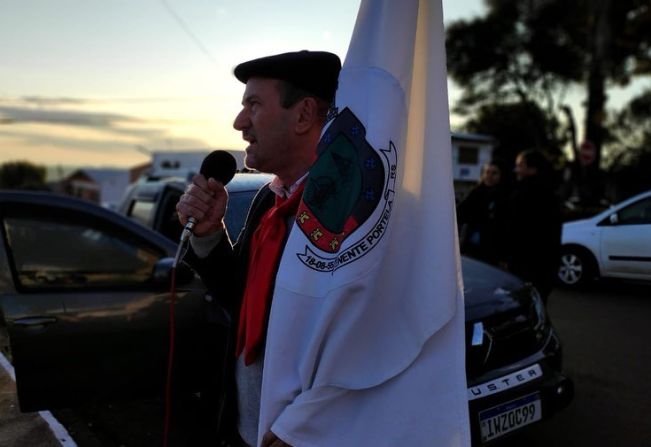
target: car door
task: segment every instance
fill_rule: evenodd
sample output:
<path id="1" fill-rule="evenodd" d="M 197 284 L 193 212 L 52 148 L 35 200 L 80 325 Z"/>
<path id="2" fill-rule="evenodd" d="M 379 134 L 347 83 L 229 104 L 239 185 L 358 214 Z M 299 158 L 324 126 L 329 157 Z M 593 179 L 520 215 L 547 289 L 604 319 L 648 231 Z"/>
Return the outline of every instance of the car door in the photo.
<path id="1" fill-rule="evenodd" d="M 643 279 L 651 279 L 651 197 L 646 197 L 619 210 L 601 224 L 601 247 L 602 259 L 605 270 L 603 274 L 607 276 L 613 276 Z"/>
<path id="2" fill-rule="evenodd" d="M 21 410 L 25 411 L 74 405 L 91 401 L 105 401 L 138 396 L 163 394 L 169 340 L 169 275 L 174 244 L 117 214 L 79 201 L 59 199 L 47 200 L 40 196 L 27 195 L 0 202 L 1 207 L 3 254 L 6 259 L 5 277 L 0 282 L 0 302 L 8 330 Z M 185 389 L 197 391 L 208 381 L 221 355 L 219 339 L 223 340 L 223 328 L 207 324 L 205 290 L 191 271 L 179 286 L 175 305 L 177 354 L 175 364 L 176 384 Z"/>

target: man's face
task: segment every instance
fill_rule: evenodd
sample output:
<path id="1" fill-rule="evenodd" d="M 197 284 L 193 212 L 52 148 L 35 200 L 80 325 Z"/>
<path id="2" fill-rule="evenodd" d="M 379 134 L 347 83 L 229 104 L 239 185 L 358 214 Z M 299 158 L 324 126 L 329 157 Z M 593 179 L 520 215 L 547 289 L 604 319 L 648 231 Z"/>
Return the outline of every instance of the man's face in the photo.
<path id="1" fill-rule="evenodd" d="M 537 173 L 536 169 L 528 166 L 525 157 L 519 154 L 516 159 L 515 167 L 514 171 L 516 175 L 517 180 L 520 181 L 527 177 L 534 175 Z"/>
<path id="2" fill-rule="evenodd" d="M 242 102 L 243 107 L 233 123 L 234 128 L 242 132 L 243 139 L 250 143 L 246 150 L 245 163 L 247 167 L 263 172 L 276 173 L 291 161 L 287 148 L 291 132 L 291 111 L 281 106 L 279 87 L 277 80 L 262 78 L 251 78 L 247 81 Z"/>
<path id="3" fill-rule="evenodd" d="M 482 175 L 482 182 L 487 186 L 491 187 L 496 185 L 500 182 L 501 178 L 501 171 L 498 166 L 491 164 L 487 164 L 484 168 Z"/>

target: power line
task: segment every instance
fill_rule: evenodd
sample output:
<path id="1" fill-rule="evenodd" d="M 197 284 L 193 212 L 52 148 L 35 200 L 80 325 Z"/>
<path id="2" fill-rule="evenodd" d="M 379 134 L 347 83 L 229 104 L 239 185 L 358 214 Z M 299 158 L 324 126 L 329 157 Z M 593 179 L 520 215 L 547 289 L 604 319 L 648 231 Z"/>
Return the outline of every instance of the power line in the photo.
<path id="1" fill-rule="evenodd" d="M 195 44 L 200 51 L 214 63 L 217 65 L 218 63 L 217 61 L 199 39 L 192 31 L 180 15 L 176 13 L 172 7 L 168 4 L 167 0 L 159 0 L 160 2 L 181 28 L 191 39 Z"/>

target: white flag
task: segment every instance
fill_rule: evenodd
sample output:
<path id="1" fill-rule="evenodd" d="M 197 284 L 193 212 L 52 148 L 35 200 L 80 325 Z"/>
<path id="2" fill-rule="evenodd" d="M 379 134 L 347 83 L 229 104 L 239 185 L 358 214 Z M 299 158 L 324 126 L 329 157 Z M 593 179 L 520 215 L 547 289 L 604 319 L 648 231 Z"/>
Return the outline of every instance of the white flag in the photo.
<path id="1" fill-rule="evenodd" d="M 339 82 L 336 101 L 339 114 L 325 129 L 319 144 L 319 157 L 310 172 L 296 222 L 290 234 L 278 272 L 266 342 L 259 438 L 270 429 L 292 446 L 465 446 L 470 445 L 465 368 L 464 315 L 456 232 L 441 0 L 363 0 Z"/>

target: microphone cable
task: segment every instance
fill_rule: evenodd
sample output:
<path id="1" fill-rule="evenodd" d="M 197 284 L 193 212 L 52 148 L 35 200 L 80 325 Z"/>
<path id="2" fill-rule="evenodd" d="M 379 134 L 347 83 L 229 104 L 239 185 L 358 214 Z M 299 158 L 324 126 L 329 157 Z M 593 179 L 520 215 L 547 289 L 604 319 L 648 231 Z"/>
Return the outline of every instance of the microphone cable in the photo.
<path id="1" fill-rule="evenodd" d="M 171 269 L 171 278 L 169 308 L 169 342 L 166 377 L 164 401 L 164 422 L 163 443 L 163 447 L 168 447 L 170 423 L 172 406 L 172 395 L 171 397 L 173 364 L 175 341 L 175 316 L 176 288 L 176 265 Z"/>
<path id="2" fill-rule="evenodd" d="M 163 447 L 167 447 L 169 440 L 169 434 L 171 422 L 172 404 L 173 362 L 174 364 L 175 342 L 176 335 L 175 332 L 175 307 L 177 295 L 176 292 L 176 285 L 177 267 L 178 263 L 183 257 L 188 249 L 186 241 L 179 242 L 175 258 L 170 273 L 170 288 L 169 311 L 169 343 L 166 374 L 164 400 L 164 415 L 163 438 Z"/>
<path id="3" fill-rule="evenodd" d="M 170 425 L 172 409 L 172 382 L 175 340 L 175 316 L 176 288 L 176 276 L 178 263 L 185 255 L 189 247 L 189 241 L 192 230 L 196 221 L 191 217 L 182 232 L 170 273 L 171 278 L 170 291 L 169 326 L 169 346 L 165 389 L 163 447 L 168 447 Z M 215 150 L 206 156 L 201 165 L 200 172 L 207 179 L 212 177 L 225 185 L 233 178 L 237 170 L 237 164 L 235 159 L 229 152 L 221 150 Z"/>

